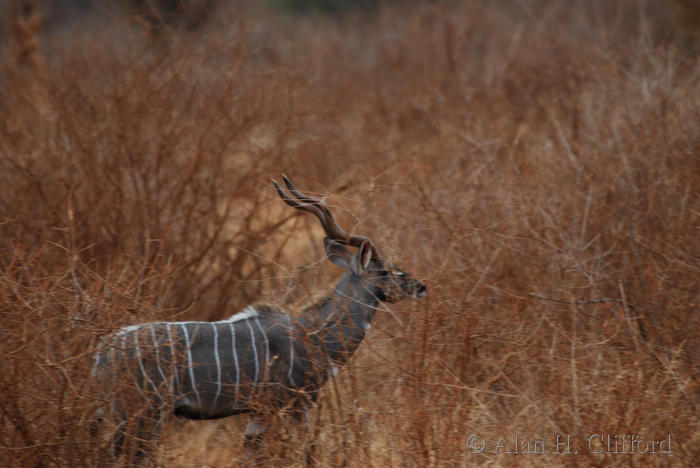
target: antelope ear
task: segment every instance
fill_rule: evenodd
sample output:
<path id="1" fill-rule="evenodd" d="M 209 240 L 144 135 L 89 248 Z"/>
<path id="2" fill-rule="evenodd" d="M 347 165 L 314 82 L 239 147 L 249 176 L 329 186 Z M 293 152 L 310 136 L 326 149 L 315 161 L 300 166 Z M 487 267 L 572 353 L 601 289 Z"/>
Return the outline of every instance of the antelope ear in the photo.
<path id="1" fill-rule="evenodd" d="M 355 275 L 359 276 L 363 276 L 367 273 L 373 254 L 371 245 L 368 241 L 364 241 L 361 245 L 357 254 L 352 257 L 350 261 L 351 269 Z"/>
<path id="2" fill-rule="evenodd" d="M 373 252 L 370 243 L 364 240 L 360 247 L 358 255 L 362 269 L 366 271 L 369 266 L 372 256 Z"/>
<path id="3" fill-rule="evenodd" d="M 350 257 L 351 255 L 347 249 L 343 245 L 338 242 L 334 241 L 325 236 L 324 241 L 325 250 L 328 258 L 334 265 L 347 269 L 350 262 Z"/>

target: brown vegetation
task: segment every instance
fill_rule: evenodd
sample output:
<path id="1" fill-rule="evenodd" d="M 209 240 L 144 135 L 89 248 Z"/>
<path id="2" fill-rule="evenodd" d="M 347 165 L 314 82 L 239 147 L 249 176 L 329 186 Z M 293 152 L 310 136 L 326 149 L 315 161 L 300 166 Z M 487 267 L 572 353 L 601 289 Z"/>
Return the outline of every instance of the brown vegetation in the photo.
<path id="1" fill-rule="evenodd" d="M 320 436 L 317 458 L 323 466 L 580 465 L 692 465 L 700 456 L 699 388 L 700 210 L 700 71 L 696 34 L 672 35 L 675 18 L 662 16 L 656 2 L 517 2 L 486 2 L 379 9 L 372 18 L 283 18 L 223 13 L 208 27 L 158 42 L 118 19 L 107 29 L 56 29 L 31 49 L 33 68 L 5 50 L 0 87 L 0 345 L 0 464 L 4 466 L 79 466 L 100 463 L 105 443 L 90 436 L 89 423 L 97 402 L 85 384 L 98 339 L 120 326 L 158 319 L 219 320 L 255 301 L 299 306 L 329 287 L 336 269 L 323 263 L 321 237 L 313 221 L 284 209 L 269 180 L 286 171 L 305 190 L 329 193 L 344 225 L 373 238 L 384 255 L 429 285 L 426 299 L 392 306 L 395 316 L 382 311 L 356 358 L 325 388 L 311 423 Z M 169 418 L 156 462 L 169 466 L 233 466 L 241 453 L 244 420 L 192 422 Z M 586 447 L 591 434 L 637 434 L 645 440 L 672 438 L 672 454 L 597 454 Z M 512 451 L 515 435 L 546 442 L 544 455 L 515 455 L 496 449 L 499 438 L 507 437 Z M 271 451 L 282 463 L 301 462 L 295 432 L 282 429 Z M 573 435 L 578 454 L 553 454 L 556 435 Z M 491 443 L 483 454 L 473 454 L 466 441 L 474 433 Z"/>

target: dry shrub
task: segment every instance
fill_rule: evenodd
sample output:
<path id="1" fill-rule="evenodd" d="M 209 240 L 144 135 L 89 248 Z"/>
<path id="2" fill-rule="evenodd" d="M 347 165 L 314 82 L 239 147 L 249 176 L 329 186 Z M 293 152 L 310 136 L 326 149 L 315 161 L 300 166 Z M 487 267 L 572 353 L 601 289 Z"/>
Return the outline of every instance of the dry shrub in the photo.
<path id="1" fill-rule="evenodd" d="M 659 33 L 667 24 L 657 4 L 532 2 L 381 8 L 373 19 L 223 15 L 218 24 L 158 44 L 118 20 L 102 33 L 54 30 L 44 42 L 45 72 L 22 69 L 1 82 L 0 228 L 3 373 L 0 382 L 1 462 L 7 465 L 75 465 L 101 463 L 105 443 L 89 435 L 88 422 L 98 403 L 84 385 L 97 339 L 124 324 L 181 317 L 215 321 L 256 300 L 297 305 L 326 290 L 336 270 L 323 264 L 318 227 L 281 206 L 268 181 L 284 170 L 304 189 L 331 196 L 344 224 L 375 239 L 382 253 L 428 284 L 429 295 L 420 302 L 388 305 L 356 357 L 324 390 L 310 428 L 319 435 L 317 458 L 322 465 L 377 466 L 608 464 L 691 466 L 698 454 L 698 226 L 700 64 L 686 33 L 678 43 Z M 156 462 L 169 465 L 231 466 L 241 454 L 243 423 L 238 417 L 209 423 L 170 419 Z M 638 434 L 646 440 L 672 438 L 672 454 L 595 454 L 585 444 L 591 434 Z M 301 463 L 299 434 L 283 425 L 268 450 L 277 464 Z M 545 454 L 517 456 L 495 449 L 501 436 L 513 447 L 514 436 L 545 442 Z M 573 435 L 579 454 L 553 454 L 556 435 Z M 472 433 L 491 443 L 483 454 L 473 454 L 466 443 Z M 23 81 L 42 92 L 19 93 Z"/>

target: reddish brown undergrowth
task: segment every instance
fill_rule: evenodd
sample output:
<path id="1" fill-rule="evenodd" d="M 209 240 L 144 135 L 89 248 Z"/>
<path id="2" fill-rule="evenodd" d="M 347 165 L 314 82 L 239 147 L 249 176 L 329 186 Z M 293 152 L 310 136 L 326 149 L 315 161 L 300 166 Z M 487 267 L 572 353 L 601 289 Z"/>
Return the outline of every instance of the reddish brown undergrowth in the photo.
<path id="1" fill-rule="evenodd" d="M 276 197 L 269 179 L 287 172 L 303 190 L 328 197 L 346 227 L 373 238 L 384 255 L 429 285 L 426 299 L 386 306 L 355 359 L 324 390 L 311 422 L 320 439 L 316 455 L 321 466 L 624 465 L 691 466 L 700 457 L 699 396 L 700 202 L 700 65 L 693 28 L 664 13 L 668 3 L 531 1 L 517 5 L 501 2 L 384 7 L 370 18 L 277 17 L 259 12 L 223 12 L 205 28 L 154 40 L 117 17 L 100 30 L 78 23 L 39 34 L 29 60 L 6 49 L 0 81 L 0 226 L 0 463 L 4 466 L 74 466 L 103 464 L 104 442 L 89 435 L 89 423 L 97 403 L 86 382 L 98 338 L 126 324 L 169 319 L 220 320 L 254 301 L 300 306 L 329 288 L 338 270 L 322 262 L 321 236 L 313 221 L 289 211 Z M 189 422 L 172 417 L 153 461 L 164 466 L 234 466 L 241 455 L 243 421 Z M 608 453 L 600 437 L 637 435 L 646 441 L 671 439 L 671 453 Z M 268 451 L 280 465 L 302 463 L 297 433 L 283 426 Z M 556 453 L 556 438 L 571 440 L 578 453 Z M 487 444 L 480 454 L 467 440 L 472 434 Z M 513 455 L 527 448 L 545 453 Z"/>

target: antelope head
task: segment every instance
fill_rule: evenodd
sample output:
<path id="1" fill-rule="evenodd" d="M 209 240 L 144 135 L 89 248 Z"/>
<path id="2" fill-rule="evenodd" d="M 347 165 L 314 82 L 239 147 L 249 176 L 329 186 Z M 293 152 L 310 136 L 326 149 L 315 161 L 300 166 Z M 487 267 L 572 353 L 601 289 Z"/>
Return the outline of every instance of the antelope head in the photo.
<path id="1" fill-rule="evenodd" d="M 328 259 L 334 264 L 344 269 L 351 275 L 352 279 L 356 279 L 366 287 L 372 287 L 378 300 L 389 302 L 395 302 L 406 297 L 418 298 L 426 295 L 426 286 L 408 274 L 380 257 L 378 250 L 372 241 L 365 236 L 350 235 L 339 226 L 328 206 L 322 201 L 311 197 L 299 191 L 296 187 L 287 177 L 283 175 L 283 180 L 289 192 L 274 180 L 273 182 L 280 197 L 289 205 L 297 209 L 313 213 L 321 224 L 325 232 L 324 245 Z M 354 254 L 349 248 L 358 248 Z"/>

